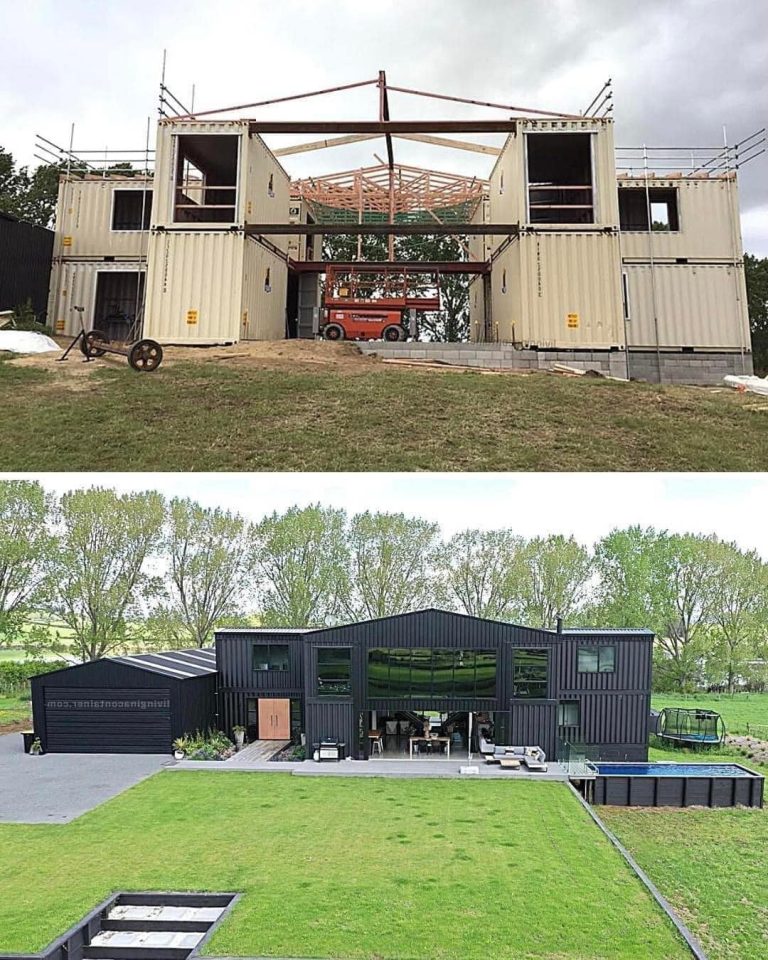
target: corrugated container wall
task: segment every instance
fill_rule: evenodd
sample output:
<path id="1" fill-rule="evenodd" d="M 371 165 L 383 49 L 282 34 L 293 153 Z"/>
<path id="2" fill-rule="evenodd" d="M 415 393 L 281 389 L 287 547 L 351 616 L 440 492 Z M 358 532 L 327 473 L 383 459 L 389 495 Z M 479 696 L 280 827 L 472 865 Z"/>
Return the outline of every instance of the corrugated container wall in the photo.
<path id="1" fill-rule="evenodd" d="M 286 307 L 287 265 L 283 260 L 253 240 L 245 239 L 243 277 L 243 293 L 241 323 L 241 338 L 248 340 L 274 340 L 284 338 L 286 329 Z"/>
<path id="2" fill-rule="evenodd" d="M 649 264 L 624 264 L 627 280 L 630 320 L 627 326 L 630 346 L 656 348 L 656 336 L 654 320 L 654 288 L 658 321 L 659 346 L 663 348 L 693 348 L 750 351 L 750 335 L 743 267 L 724 264 L 657 264 L 652 270 Z"/>
<path id="3" fill-rule="evenodd" d="M 679 225 L 679 230 L 667 232 L 661 231 L 622 231 L 621 253 L 625 259 L 648 260 L 652 252 L 655 260 L 682 258 L 719 261 L 739 259 L 742 255 L 737 178 L 730 179 L 680 178 L 664 180 L 654 178 L 650 182 L 651 189 L 676 190 Z M 618 178 L 619 193 L 626 191 L 640 191 L 645 203 L 645 180 Z"/>
<path id="4" fill-rule="evenodd" d="M 609 233 L 548 233 L 522 236 L 517 247 L 521 256 L 523 277 L 520 327 L 512 332 L 511 341 L 542 347 L 567 348 L 602 348 L 623 347 L 625 343 L 620 268 L 619 237 Z"/>
<path id="5" fill-rule="evenodd" d="M 49 323 L 58 335 L 75 337 L 81 330 L 81 323 L 87 331 L 93 328 L 96 309 L 96 298 L 98 277 L 99 273 L 132 273 L 143 272 L 147 269 L 145 263 L 137 261 L 106 262 L 105 261 L 65 261 L 54 266 L 48 307 Z M 83 307 L 81 312 L 75 307 Z"/>
<path id="6" fill-rule="evenodd" d="M 240 337 L 244 252 L 244 235 L 227 231 L 189 232 L 168 232 L 152 234 L 149 250 L 147 292 L 144 335 L 163 343 L 196 343 L 207 344 L 236 342 Z"/>
<path id="7" fill-rule="evenodd" d="M 145 258 L 148 244 L 148 231 L 136 230 L 113 230 L 113 214 L 116 191 L 140 192 L 143 202 L 151 209 L 153 198 L 152 181 L 144 178 L 111 178 L 88 177 L 84 179 L 70 178 L 60 180 L 56 218 L 54 256 L 68 259 L 112 256 L 134 259 Z"/>
<path id="8" fill-rule="evenodd" d="M 469 298 L 470 340 L 478 342 L 485 340 L 485 290 L 483 276 L 479 275 L 474 275 L 469 278 Z M 490 258 L 493 248 L 494 238 L 477 235 L 473 235 L 468 238 L 469 259 L 473 261 L 486 261 Z M 484 198 L 478 205 L 472 217 L 471 223 L 490 223 L 490 198 Z"/>
<path id="9" fill-rule="evenodd" d="M 38 319 L 45 319 L 54 236 L 53 232 L 45 228 L 18 220 L 14 217 L 0 213 L 0 310 L 9 310 L 23 305 L 29 300 Z"/>
<path id="10" fill-rule="evenodd" d="M 285 171 L 260 137 L 254 134 L 248 137 L 247 158 L 247 175 L 245 179 L 245 223 L 286 223 L 289 219 L 290 195 L 290 179 Z M 270 236 L 268 240 L 284 252 L 288 252 L 288 236 Z"/>

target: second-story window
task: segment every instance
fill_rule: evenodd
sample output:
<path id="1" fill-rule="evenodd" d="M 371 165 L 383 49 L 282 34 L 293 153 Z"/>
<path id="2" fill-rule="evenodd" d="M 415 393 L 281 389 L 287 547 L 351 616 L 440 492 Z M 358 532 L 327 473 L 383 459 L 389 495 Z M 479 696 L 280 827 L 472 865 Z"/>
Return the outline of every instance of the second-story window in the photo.
<path id="1" fill-rule="evenodd" d="M 289 670 L 289 644 L 271 643 L 266 644 L 255 644 L 253 648 L 253 668 L 255 672 L 274 671 L 285 672 Z"/>
<path id="2" fill-rule="evenodd" d="M 513 652 L 513 697 L 520 699 L 546 699 L 548 694 L 548 651 L 544 648 L 516 648 Z"/>
<path id="3" fill-rule="evenodd" d="M 583 646 L 578 649 L 578 671 L 582 673 L 606 673 L 615 671 L 615 647 L 611 645 L 604 645 L 600 646 Z"/>
<path id="4" fill-rule="evenodd" d="M 351 663 L 351 649 L 347 647 L 318 647 L 317 652 L 317 697 L 349 696 L 352 692 Z"/>
<path id="5" fill-rule="evenodd" d="M 114 190 L 113 199 L 111 230 L 116 231 L 145 231 L 149 229 L 151 220 L 152 200 L 152 190 L 126 189 Z"/>

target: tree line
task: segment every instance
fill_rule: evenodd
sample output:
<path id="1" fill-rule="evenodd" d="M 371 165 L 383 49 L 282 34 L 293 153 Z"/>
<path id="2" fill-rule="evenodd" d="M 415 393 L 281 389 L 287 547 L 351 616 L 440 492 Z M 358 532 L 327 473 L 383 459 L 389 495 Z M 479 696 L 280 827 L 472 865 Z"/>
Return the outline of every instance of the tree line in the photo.
<path id="1" fill-rule="evenodd" d="M 210 645 L 217 626 L 319 627 L 393 615 L 430 606 L 537 627 L 554 627 L 559 616 L 570 626 L 646 627 L 656 632 L 655 683 L 657 688 L 684 691 L 705 687 L 732 691 L 742 685 L 764 690 L 768 682 L 768 566 L 757 554 L 711 536 L 630 527 L 613 531 L 589 548 L 564 535 L 523 538 L 512 529 L 464 530 L 446 539 L 437 524 L 400 513 L 347 511 L 323 506 L 295 507 L 253 523 L 232 511 L 204 507 L 191 499 L 166 499 L 156 492 L 122 494 L 107 488 L 77 489 L 55 498 L 34 481 L 0 481 L 0 646 L 22 648 L 31 656 L 59 656 L 81 662 L 128 650 Z"/>

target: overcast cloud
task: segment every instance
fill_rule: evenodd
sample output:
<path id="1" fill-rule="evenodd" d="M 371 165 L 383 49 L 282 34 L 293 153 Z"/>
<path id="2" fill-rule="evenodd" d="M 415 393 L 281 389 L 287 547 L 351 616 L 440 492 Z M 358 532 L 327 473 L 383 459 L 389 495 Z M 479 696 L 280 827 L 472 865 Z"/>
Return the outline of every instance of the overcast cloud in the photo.
<path id="1" fill-rule="evenodd" d="M 223 507 L 257 520 L 274 511 L 317 503 L 356 512 L 364 510 L 402 512 L 438 523 L 447 537 L 464 528 L 490 529 L 507 527 L 526 537 L 559 533 L 572 536 L 589 546 L 614 528 L 636 524 L 679 532 L 711 533 L 748 549 L 755 549 L 768 561 L 768 475 L 562 474 L 530 475 L 467 474 L 90 474 L 0 475 L 0 479 L 38 479 L 57 496 L 69 489 L 100 485 L 124 491 L 157 490 L 168 497 L 190 497 L 209 507 Z"/>
<path id="2" fill-rule="evenodd" d="M 186 101 L 196 83 L 198 109 L 259 100 L 375 77 L 377 69 L 386 69 L 390 83 L 508 103 L 573 112 L 584 109 L 607 77 L 614 79 L 618 144 L 720 145 L 724 124 L 733 143 L 765 125 L 768 105 L 768 4 L 763 0 L 392 0 L 378 4 L 351 0 L 151 0 L 67 0 L 0 0 L 0 36 L 4 42 L 0 80 L 0 144 L 31 164 L 35 132 L 61 144 L 68 142 L 70 122 L 76 122 L 75 147 L 143 147 L 147 116 L 155 116 L 163 47 L 168 49 L 168 86 Z M 768 256 L 768 165 L 765 154 L 742 171 L 742 209 L 746 250 Z M 260 116 L 370 118 L 375 114 L 375 91 L 367 89 L 273 108 Z M 285 164 L 293 176 L 373 163 L 377 145 L 368 143 L 292 159 Z M 399 160 L 487 176 L 489 165 L 484 158 L 410 144 L 397 147 Z M 392 95 L 393 116 L 468 116 L 465 107 Z M 470 116 L 486 116 L 489 112 L 478 108 Z"/>

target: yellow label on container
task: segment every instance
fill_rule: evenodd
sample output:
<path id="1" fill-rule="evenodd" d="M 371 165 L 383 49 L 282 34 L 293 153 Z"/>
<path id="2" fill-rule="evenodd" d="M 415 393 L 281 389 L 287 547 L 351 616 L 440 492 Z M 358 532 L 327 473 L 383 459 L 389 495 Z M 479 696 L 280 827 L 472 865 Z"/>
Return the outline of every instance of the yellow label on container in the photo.
<path id="1" fill-rule="evenodd" d="M 57 332 L 64 332 L 66 324 L 64 320 L 56 320 L 55 328 Z"/>
<path id="2" fill-rule="evenodd" d="M 67 247 L 71 246 L 74 239 L 70 236 L 64 236 L 62 239 L 62 246 Z"/>
<path id="3" fill-rule="evenodd" d="M 191 325 L 197 324 L 198 320 L 198 310 L 188 310 L 186 316 L 186 324 Z"/>
<path id="4" fill-rule="evenodd" d="M 579 327 L 580 319 L 580 315 L 577 313 L 569 313 L 567 316 L 567 327 L 570 329 L 575 329 Z"/>

